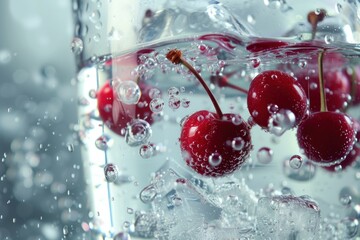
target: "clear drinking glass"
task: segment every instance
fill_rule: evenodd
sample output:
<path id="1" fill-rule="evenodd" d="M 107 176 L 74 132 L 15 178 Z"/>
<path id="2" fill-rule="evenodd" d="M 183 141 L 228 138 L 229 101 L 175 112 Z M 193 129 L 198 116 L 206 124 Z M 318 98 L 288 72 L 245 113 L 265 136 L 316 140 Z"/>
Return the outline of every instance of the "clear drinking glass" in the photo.
<path id="1" fill-rule="evenodd" d="M 108 0 L 80 0 L 72 2 L 76 19 L 76 32 L 71 47 L 78 60 L 79 118 L 79 142 L 82 146 L 82 157 L 86 176 L 91 222 L 83 224 L 84 231 L 93 231 L 94 239 L 333 239 L 349 239 L 359 237 L 360 195 L 359 145 L 355 136 L 359 128 L 360 73 L 359 69 L 360 13 L 357 1 L 237 0 L 160 0 Z M 258 111 L 250 110 L 248 101 L 258 93 L 247 94 L 255 77 L 269 70 L 285 72 L 298 87 L 278 91 L 275 80 L 280 76 L 278 72 L 273 72 L 271 81 L 258 85 L 256 90 L 276 89 L 261 105 L 269 116 L 264 127 L 257 121 Z M 292 101 L 291 91 L 306 97 L 300 125 L 319 112 L 330 112 L 328 120 L 311 123 L 311 132 L 300 141 L 298 130 L 297 113 L 281 106 Z M 172 63 L 168 54 L 173 49 L 181 50 L 182 57 L 205 81 L 224 114 L 224 119 L 217 119 L 221 114 L 195 75 L 183 64 L 176 64 L 176 53 Z M 336 144 L 344 140 L 344 154 L 330 161 L 312 158 L 305 148 L 313 152 L 326 151 L 337 154 Z M 336 123 L 326 124 L 333 114 L 345 118 L 339 127 Z M 215 113 L 199 114 L 200 109 Z M 327 134 L 333 131 L 342 136 Z M 308 140 L 311 135 L 319 140 Z M 352 128 L 343 130 L 343 124 Z"/>

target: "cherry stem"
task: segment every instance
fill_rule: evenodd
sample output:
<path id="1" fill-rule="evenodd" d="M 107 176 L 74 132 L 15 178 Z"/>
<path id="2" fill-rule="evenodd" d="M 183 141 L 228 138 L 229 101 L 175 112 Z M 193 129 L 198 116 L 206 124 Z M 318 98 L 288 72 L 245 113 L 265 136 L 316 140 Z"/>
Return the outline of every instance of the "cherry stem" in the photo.
<path id="1" fill-rule="evenodd" d="M 321 112 L 325 112 L 327 111 L 326 100 L 325 89 L 324 85 L 323 70 L 323 64 L 324 50 L 321 50 L 318 56 L 318 62 L 319 80 L 320 98 L 320 110 Z"/>
<path id="2" fill-rule="evenodd" d="M 175 49 L 171 50 L 170 50 L 166 56 L 168 60 L 175 64 L 183 64 L 191 73 L 195 75 L 195 76 L 199 81 L 202 85 L 209 96 L 212 102 L 219 117 L 219 118 L 223 118 L 223 114 L 219 105 L 216 99 L 206 83 L 199 73 L 195 70 L 193 66 L 186 61 L 182 56 L 182 52 L 180 50 Z"/>
<path id="3" fill-rule="evenodd" d="M 308 13 L 307 19 L 310 24 L 311 24 L 312 28 L 312 38 L 310 39 L 314 40 L 315 38 L 316 33 L 318 24 L 319 22 L 323 21 L 326 15 L 326 11 L 323 9 L 319 9 L 321 10 L 317 10 L 317 12 L 313 11 Z"/>

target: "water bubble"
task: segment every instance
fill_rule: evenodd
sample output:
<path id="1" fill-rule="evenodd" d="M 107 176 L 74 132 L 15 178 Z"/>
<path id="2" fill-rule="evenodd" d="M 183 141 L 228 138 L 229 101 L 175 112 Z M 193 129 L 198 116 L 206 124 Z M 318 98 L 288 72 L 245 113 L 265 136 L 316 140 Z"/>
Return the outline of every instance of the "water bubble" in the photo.
<path id="1" fill-rule="evenodd" d="M 272 160 L 273 153 L 272 149 L 271 149 L 267 147 L 263 147 L 259 149 L 257 153 L 257 158 L 260 163 L 267 164 L 271 162 Z"/>
<path id="2" fill-rule="evenodd" d="M 299 169 L 301 166 L 303 161 L 301 156 L 297 155 L 293 155 L 289 160 L 289 166 L 294 169 Z"/>
<path id="3" fill-rule="evenodd" d="M 97 97 L 97 93 L 95 89 L 91 89 L 90 91 L 89 89 L 89 97 L 93 99 L 96 99 Z"/>
<path id="4" fill-rule="evenodd" d="M 282 5 L 281 0 L 264 0 L 264 2 L 265 6 L 266 6 L 273 9 L 279 9 L 281 6 Z"/>
<path id="5" fill-rule="evenodd" d="M 339 3 L 337 3 L 335 7 L 336 11 L 338 12 L 336 13 L 341 13 L 343 9 L 343 6 Z"/>
<path id="6" fill-rule="evenodd" d="M 181 100 L 177 97 L 173 97 L 175 96 L 171 97 L 170 96 L 168 103 L 169 107 L 174 110 L 179 108 L 181 105 Z"/>
<path id="7" fill-rule="evenodd" d="M 270 114 L 274 114 L 278 112 L 279 111 L 279 107 L 275 104 L 269 104 L 267 107 L 268 111 Z"/>
<path id="8" fill-rule="evenodd" d="M 240 125 L 243 121 L 242 117 L 239 115 L 238 114 L 234 115 L 231 119 L 232 123 L 235 125 Z"/>
<path id="9" fill-rule="evenodd" d="M 154 233 L 156 229 L 156 218 L 152 214 L 142 213 L 137 216 L 137 217 L 134 224 L 135 228 L 135 233 L 141 237 L 146 238 L 152 238 L 154 237 Z"/>
<path id="10" fill-rule="evenodd" d="M 161 98 L 155 98 L 151 100 L 150 104 L 150 108 L 152 112 L 157 113 L 162 111 L 164 106 L 164 100 Z"/>
<path id="11" fill-rule="evenodd" d="M 153 156 L 154 156 L 154 150 L 155 150 L 153 146 L 149 144 L 144 144 L 146 145 L 142 145 L 139 150 L 139 153 L 142 158 L 147 159 Z"/>
<path id="12" fill-rule="evenodd" d="M 129 146 L 138 146 L 144 143 L 150 138 L 152 134 L 152 130 L 149 123 L 144 120 L 140 119 L 135 119 L 131 121 L 127 127 L 125 137 L 126 141 Z"/>
<path id="13" fill-rule="evenodd" d="M 332 44 L 330 43 L 334 42 L 334 40 L 335 40 L 333 35 L 327 34 L 326 36 L 325 34 L 324 40 L 326 44 Z"/>
<path id="14" fill-rule="evenodd" d="M 179 95 L 180 91 L 177 87 L 170 87 L 168 90 L 168 94 L 170 97 Z"/>
<path id="15" fill-rule="evenodd" d="M 129 234 L 130 233 L 125 232 L 121 232 L 117 234 L 116 234 L 113 239 L 114 240 L 131 240 L 131 238 Z"/>
<path id="16" fill-rule="evenodd" d="M 260 59 L 256 58 L 252 59 L 251 58 L 251 63 L 253 67 L 254 68 L 255 68 L 259 67 L 261 62 Z"/>
<path id="17" fill-rule="evenodd" d="M 345 235 L 346 239 L 350 239 L 354 237 L 358 234 L 359 226 L 359 220 L 355 218 L 345 217 L 347 218 L 342 219 L 341 222 L 345 228 Z"/>
<path id="18" fill-rule="evenodd" d="M 269 119 L 269 125 L 268 123 L 269 132 L 277 136 L 281 136 L 284 132 L 294 127 L 296 118 L 294 113 L 290 110 L 284 109 L 280 109 L 277 113 L 273 114 Z"/>
<path id="19" fill-rule="evenodd" d="M 340 193 L 339 200 L 342 205 L 347 206 L 351 204 L 352 200 L 352 199 L 351 195 L 345 194 Z"/>
<path id="20" fill-rule="evenodd" d="M 283 165 L 283 169 L 284 175 L 290 179 L 297 181 L 302 181 L 300 182 L 307 181 L 313 179 L 316 173 L 316 166 L 310 162 L 309 161 L 303 162 L 301 168 L 296 169 L 291 167 L 289 159 L 285 159 Z"/>
<path id="21" fill-rule="evenodd" d="M 114 142 L 112 138 L 110 136 L 103 134 L 105 135 L 103 135 L 99 137 L 95 140 L 95 145 L 99 150 L 103 150 L 103 151 L 107 150 L 112 147 Z"/>
<path id="22" fill-rule="evenodd" d="M 305 68 L 307 65 L 307 61 L 304 59 L 300 59 L 298 62 L 299 69 L 300 68 Z"/>
<path id="23" fill-rule="evenodd" d="M 111 163 L 106 165 L 105 165 L 104 169 L 104 173 L 105 177 L 108 182 L 115 182 L 117 179 L 119 175 L 119 172 L 117 166 Z"/>
<path id="24" fill-rule="evenodd" d="M 155 88 L 151 88 L 149 91 L 149 96 L 151 99 L 160 98 L 161 96 L 161 91 L 159 89 Z"/>
<path id="25" fill-rule="evenodd" d="M 157 194 L 157 192 L 154 185 L 151 184 L 144 188 L 140 193 L 140 200 L 144 203 L 149 203 L 153 201 Z"/>
<path id="26" fill-rule="evenodd" d="M 181 101 L 181 103 L 182 107 L 187 108 L 190 106 L 190 100 L 187 98 L 183 98 Z"/>
<path id="27" fill-rule="evenodd" d="M 233 139 L 231 143 L 232 148 L 237 151 L 238 151 L 242 150 L 245 144 L 245 142 L 241 137 L 237 137 Z"/>
<path id="28" fill-rule="evenodd" d="M 209 164 L 214 167 L 219 166 L 217 165 L 221 164 L 222 160 L 222 156 L 218 153 L 212 153 L 209 157 Z"/>
<path id="29" fill-rule="evenodd" d="M 120 82 L 120 83 L 116 89 L 117 96 L 120 101 L 126 104 L 137 104 L 141 96 L 141 91 L 137 83 L 133 81 L 129 80 L 125 81 Z"/>
<path id="30" fill-rule="evenodd" d="M 255 24 L 256 22 L 256 21 L 253 15 L 249 14 L 248 16 L 247 14 L 247 22 L 251 24 Z"/>
<path id="31" fill-rule="evenodd" d="M 74 152 L 74 145 L 70 143 L 68 144 L 67 145 L 67 150 L 70 152 Z"/>
<path id="32" fill-rule="evenodd" d="M 66 225 L 65 225 L 62 230 L 63 234 L 64 235 L 68 235 L 69 233 L 69 227 Z"/>
<path id="33" fill-rule="evenodd" d="M 309 88 L 312 90 L 314 90 L 318 88 L 318 87 L 317 83 L 310 83 Z"/>
<path id="34" fill-rule="evenodd" d="M 101 38 L 100 34 L 96 34 L 93 36 L 93 40 L 96 42 L 99 42 Z"/>
<path id="35" fill-rule="evenodd" d="M 71 50 L 74 54 L 78 55 L 79 54 L 83 51 L 83 43 L 82 39 L 76 37 L 74 38 L 73 39 L 71 43 Z"/>

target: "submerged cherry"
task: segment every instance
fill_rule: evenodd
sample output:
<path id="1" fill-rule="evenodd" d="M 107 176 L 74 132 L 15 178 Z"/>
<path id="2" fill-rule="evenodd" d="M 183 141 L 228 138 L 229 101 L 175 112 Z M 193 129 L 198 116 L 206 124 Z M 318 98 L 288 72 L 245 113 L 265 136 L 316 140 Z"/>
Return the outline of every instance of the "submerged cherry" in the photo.
<path id="1" fill-rule="evenodd" d="M 307 108 L 307 97 L 301 85 L 291 76 L 283 72 L 275 70 L 269 70 L 261 73 L 254 78 L 250 85 L 247 98 L 248 109 L 255 123 L 265 129 L 268 129 L 270 120 L 273 115 L 281 111 L 289 111 L 294 117 L 292 125 L 290 128 L 295 127 L 304 118 Z"/>
<path id="2" fill-rule="evenodd" d="M 198 173 L 205 176 L 220 177 L 234 172 L 242 165 L 249 155 L 252 146 L 251 144 L 250 127 L 239 115 L 233 114 L 223 114 L 214 96 L 198 72 L 183 58 L 180 50 L 173 49 L 167 55 L 168 60 L 175 64 L 182 64 L 190 70 L 195 75 L 206 91 L 210 98 L 217 112 L 215 113 L 204 110 L 199 111 L 189 116 L 183 124 L 180 139 L 180 146 L 186 164 Z"/>
<path id="3" fill-rule="evenodd" d="M 122 102 L 117 98 L 111 85 L 108 80 L 97 92 L 97 105 L 99 114 L 105 125 L 111 129 L 114 132 L 121 136 L 125 136 L 125 129 L 128 123 L 133 119 L 139 118 L 140 119 L 146 120 L 149 124 L 153 123 L 152 112 L 149 107 L 149 103 L 151 100 L 149 93 L 151 87 L 142 83 L 138 85 L 142 93 L 140 98 L 137 104 L 126 104 Z"/>
<path id="4" fill-rule="evenodd" d="M 319 165 L 333 165 L 343 160 L 352 149 L 355 141 L 355 133 L 352 120 L 343 113 L 323 111 L 324 112 L 317 112 L 312 114 L 298 126 L 297 137 L 299 146 L 304 152 L 308 159 L 311 160 Z"/>
<path id="5" fill-rule="evenodd" d="M 341 112 L 333 112 L 327 111 L 326 98 L 323 74 L 323 60 L 324 52 L 320 51 L 318 58 L 319 78 L 320 112 L 313 113 L 301 122 L 297 130 L 297 138 L 300 149 L 301 148 L 308 159 L 319 165 L 323 165 L 330 166 L 339 163 L 344 160 L 349 153 L 353 148 L 356 139 L 355 134 L 354 125 L 351 119 Z"/>

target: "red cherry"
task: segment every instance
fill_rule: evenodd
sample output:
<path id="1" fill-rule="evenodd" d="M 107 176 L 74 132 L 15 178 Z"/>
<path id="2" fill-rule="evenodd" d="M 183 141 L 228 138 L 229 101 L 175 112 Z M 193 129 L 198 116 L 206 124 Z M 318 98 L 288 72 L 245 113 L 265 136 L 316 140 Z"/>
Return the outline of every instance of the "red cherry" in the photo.
<path id="1" fill-rule="evenodd" d="M 256 123 L 266 130 L 268 128 L 270 119 L 272 116 L 273 110 L 268 109 L 274 107 L 276 112 L 282 110 L 289 110 L 294 114 L 295 118 L 292 127 L 296 126 L 304 118 L 307 108 L 307 100 L 305 92 L 299 83 L 291 76 L 283 72 L 275 70 L 271 70 L 260 73 L 252 81 L 248 92 L 247 101 L 249 111 L 255 123 Z"/>
<path id="2" fill-rule="evenodd" d="M 311 115 L 300 123 L 297 130 L 297 138 L 299 146 L 304 152 L 307 158 L 320 165 L 333 165 L 343 160 L 352 149 L 355 142 L 355 132 L 353 123 L 349 117 L 342 113 L 325 111 L 311 114 Z"/>
<path id="3" fill-rule="evenodd" d="M 189 166 L 198 173 L 205 176 L 218 177 L 234 172 L 241 166 L 248 156 L 252 147 L 251 142 L 250 127 L 240 116 L 233 114 L 223 114 L 216 99 L 200 74 L 183 58 L 180 50 L 175 49 L 169 51 L 166 56 L 168 60 L 175 64 L 182 64 L 192 72 L 202 85 L 207 93 L 214 106 L 216 113 L 212 113 L 208 111 L 202 110 L 190 115 L 183 125 L 180 138 L 180 145 L 184 159 Z"/>
<path id="4" fill-rule="evenodd" d="M 355 162 L 360 156 L 360 148 L 358 147 L 354 147 L 354 148 L 346 157 L 342 162 L 331 166 L 325 167 L 322 168 L 330 172 L 335 172 L 344 170 L 350 166 L 352 166 Z"/>
<path id="5" fill-rule="evenodd" d="M 193 169 L 198 173 L 205 176 L 218 177 L 232 173 L 240 167 L 248 156 L 252 147 L 251 143 L 250 128 L 248 124 L 241 119 L 234 120 L 240 117 L 234 114 L 224 114 L 221 119 L 216 113 L 203 110 L 193 114 L 185 121 L 181 132 L 180 141 L 182 153 L 187 165 Z"/>
<path id="6" fill-rule="evenodd" d="M 149 91 L 151 87 L 142 83 L 139 84 L 142 94 L 139 101 L 136 105 L 131 105 L 125 104 L 118 100 L 114 93 L 113 89 L 108 80 L 97 92 L 97 105 L 99 114 L 105 125 L 113 131 L 121 136 L 125 135 L 124 129 L 127 125 L 132 119 L 139 118 L 145 120 L 150 124 L 153 124 L 152 112 L 149 107 L 151 99 L 149 95 Z"/>

